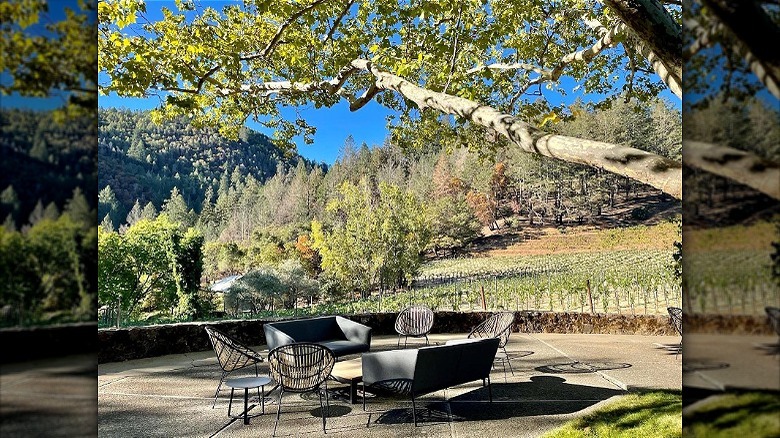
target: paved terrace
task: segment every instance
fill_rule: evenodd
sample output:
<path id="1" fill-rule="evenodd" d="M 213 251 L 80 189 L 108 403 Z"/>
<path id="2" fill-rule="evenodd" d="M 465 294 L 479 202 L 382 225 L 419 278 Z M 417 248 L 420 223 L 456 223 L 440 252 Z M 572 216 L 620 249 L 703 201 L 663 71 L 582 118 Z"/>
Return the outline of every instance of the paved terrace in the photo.
<path id="1" fill-rule="evenodd" d="M 678 336 L 659 336 L 582 334 L 513 333 L 507 345 L 515 375 L 499 366 L 491 373 L 493 402 L 489 404 L 487 391 L 479 381 L 423 396 L 418 404 L 418 427 L 413 426 L 410 400 L 402 398 L 370 398 L 365 413 L 360 404 L 351 405 L 344 400 L 332 400 L 327 425 L 328 436 L 358 437 L 373 436 L 497 437 L 502 436 L 537 437 L 571 419 L 583 415 L 627 391 L 652 388 L 681 389 L 682 358 L 663 346 L 679 342 Z M 242 437 L 271 436 L 276 412 L 275 393 L 266 399 L 266 415 L 251 419 L 251 425 L 227 417 L 229 390 L 223 390 L 216 406 L 212 410 L 213 394 L 221 372 L 212 349 L 200 352 L 101 364 L 98 368 L 98 432 L 100 436 L 135 437 L 194 437 L 199 436 Z M 322 435 L 319 401 L 316 396 L 285 393 L 277 437 Z M 372 340 L 372 351 L 396 348 L 396 336 L 375 336 Z M 466 334 L 431 335 L 431 344 L 443 343 L 450 339 L 461 338 Z M 263 364 L 261 374 L 268 373 L 267 365 Z M 253 347 L 262 352 L 266 346 L 260 345 Z M 342 386 L 331 381 L 330 388 Z M 260 412 L 259 405 L 250 412 Z"/>
<path id="2" fill-rule="evenodd" d="M 730 389 L 756 389 L 780 391 L 780 353 L 777 336 L 696 334 L 686 335 L 686 360 L 664 347 L 680 341 L 678 336 L 603 335 L 589 334 L 512 333 L 508 346 L 513 358 L 514 375 L 505 375 L 500 367 L 492 373 L 494 403 L 487 403 L 487 395 L 477 382 L 447 390 L 444 404 L 442 391 L 427 396 L 418 406 L 420 426 L 412 426 L 409 400 L 371 399 L 366 413 L 361 406 L 334 400 L 328 422 L 328 436 L 446 436 L 537 437 L 570 419 L 581 416 L 628 391 L 649 388 L 681 389 L 681 379 L 685 382 L 686 404 L 707 395 Z M 125 437 L 270 436 L 276 408 L 271 401 L 267 406 L 269 416 L 254 418 L 249 426 L 226 418 L 228 391 L 223 391 L 215 409 L 210 408 L 220 372 L 212 350 L 97 365 L 95 353 L 0 365 L 0 436 L 110 436 Z M 278 436 L 301 436 L 313 433 L 322 436 L 318 400 L 289 394 L 284 400 Z M 397 339 L 393 336 L 375 336 L 371 350 L 394 348 Z M 441 343 L 460 335 L 432 335 L 431 341 Z M 98 397 L 96 416 L 95 393 Z"/>

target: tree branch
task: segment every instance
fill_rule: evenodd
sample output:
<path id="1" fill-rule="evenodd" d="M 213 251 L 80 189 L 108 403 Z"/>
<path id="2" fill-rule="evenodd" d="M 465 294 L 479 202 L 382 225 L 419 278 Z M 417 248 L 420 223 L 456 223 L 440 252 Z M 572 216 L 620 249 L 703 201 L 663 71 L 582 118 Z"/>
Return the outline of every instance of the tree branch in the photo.
<path id="1" fill-rule="evenodd" d="M 540 75 L 521 86 L 515 96 L 521 95 L 534 85 L 540 84 L 545 82 L 558 80 L 562 74 L 565 67 L 569 64 L 575 61 L 589 62 L 605 49 L 612 47 L 623 40 L 622 34 L 626 29 L 625 24 L 619 23 L 610 30 L 603 34 L 599 40 L 591 46 L 587 48 L 567 54 L 561 58 L 552 70 L 545 70 L 532 64 L 522 63 L 505 64 L 499 63 L 476 67 L 467 71 L 467 73 L 472 73 L 487 69 L 497 69 L 501 70 L 518 69 L 522 69 L 539 73 Z"/>
<path id="2" fill-rule="evenodd" d="M 458 18 L 456 22 L 455 29 L 455 33 L 453 45 L 453 49 L 450 61 L 450 65 L 448 74 L 448 78 L 443 90 L 446 93 L 451 82 L 452 76 L 454 72 L 455 66 L 455 62 L 457 57 L 458 49 L 458 45 L 460 32 L 461 18 L 461 14 L 459 9 Z"/>
<path id="3" fill-rule="evenodd" d="M 688 140 L 683 142 L 684 163 L 689 166 L 701 169 L 710 173 L 728 178 L 757 190 L 775 199 L 780 199 L 780 164 L 768 161 L 755 155 L 738 149 L 701 142 Z"/>
<path id="4" fill-rule="evenodd" d="M 627 25 L 642 42 L 641 46 L 646 46 L 648 51 L 663 63 L 669 74 L 676 78 L 682 78 L 682 29 L 658 0 L 603 0 L 605 4 L 620 17 L 621 21 Z"/>
<path id="5" fill-rule="evenodd" d="M 647 59 L 654 71 L 667 86 L 678 98 L 682 99 L 682 81 L 681 77 L 673 75 L 669 70 L 661 58 L 648 48 L 642 44 L 638 44 L 636 48 L 639 50 L 643 57 Z"/>
<path id="6" fill-rule="evenodd" d="M 322 41 L 323 42 L 330 41 L 336 29 L 339 25 L 348 12 L 352 5 L 354 4 L 355 0 L 350 0 L 345 6 L 343 10 L 337 18 L 329 31 Z"/>
<path id="7" fill-rule="evenodd" d="M 742 39 L 735 35 L 730 45 L 731 51 L 744 59 L 750 69 L 771 94 L 780 100 L 780 66 L 776 65 L 772 66 L 771 59 L 767 60 L 761 58 L 754 55 Z M 694 20 L 686 20 L 684 23 L 688 30 L 695 33 L 697 37 L 686 53 L 687 56 L 691 56 L 697 52 L 703 47 L 708 47 L 712 46 L 720 33 L 728 30 L 732 34 L 734 34 L 733 30 L 728 28 L 721 21 L 706 29 L 698 22 Z"/>
<path id="8" fill-rule="evenodd" d="M 354 111 L 358 110 L 364 106 L 373 99 L 378 92 L 381 91 L 376 85 L 372 83 L 370 87 L 358 98 L 354 100 L 350 101 L 350 111 Z"/>
<path id="9" fill-rule="evenodd" d="M 567 162 L 583 164 L 603 169 L 653 186 L 679 199 L 681 195 L 681 163 L 644 151 L 619 145 L 552 134 L 547 134 L 510 115 L 502 113 L 491 107 L 470 100 L 425 89 L 390 73 L 378 69 L 370 61 L 358 59 L 352 62 L 352 66 L 373 74 L 378 88 L 395 91 L 415 103 L 421 111 L 427 108 L 466 119 L 486 128 L 492 129 L 526 152 L 556 158 Z"/>
<path id="10" fill-rule="evenodd" d="M 620 145 L 545 133 L 515 117 L 474 101 L 422 88 L 400 77 L 379 69 L 368 60 L 356 59 L 348 66 L 342 68 L 338 75 L 329 81 L 310 83 L 294 83 L 283 81 L 244 85 L 237 89 L 224 89 L 220 92 L 225 95 L 241 92 L 270 94 L 286 92 L 303 93 L 323 91 L 349 98 L 342 88 L 348 78 L 360 70 L 369 73 L 375 78 L 374 84 L 359 98 L 350 100 L 352 110 L 356 110 L 363 106 L 382 90 L 395 91 L 416 105 L 420 111 L 430 108 L 445 114 L 457 116 L 499 133 L 523 151 L 602 169 L 651 185 L 679 199 L 681 195 L 682 176 L 680 163 L 645 151 Z"/>
<path id="11" fill-rule="evenodd" d="M 312 4 L 298 11 L 288 18 L 279 28 L 274 36 L 264 49 L 260 52 L 259 57 L 266 58 L 271 55 L 283 34 L 289 26 L 304 14 L 312 10 L 322 3 L 329 1 L 330 0 L 315 0 Z"/>
<path id="12" fill-rule="evenodd" d="M 711 10 L 720 22 L 724 24 L 731 32 L 745 47 L 745 51 L 751 53 L 754 58 L 761 63 L 769 76 L 777 83 L 780 79 L 780 53 L 777 49 L 776 42 L 780 40 L 780 28 L 765 12 L 759 4 L 751 1 L 717 0 L 702 0 L 703 4 Z"/>

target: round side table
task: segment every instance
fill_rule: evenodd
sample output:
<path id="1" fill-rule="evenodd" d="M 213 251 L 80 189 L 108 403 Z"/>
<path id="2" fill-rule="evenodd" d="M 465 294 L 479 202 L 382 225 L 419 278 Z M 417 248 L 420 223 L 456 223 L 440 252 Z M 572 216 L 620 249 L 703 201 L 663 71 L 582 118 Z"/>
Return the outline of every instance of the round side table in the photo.
<path id="1" fill-rule="evenodd" d="M 243 418 L 245 426 L 246 425 L 250 424 L 249 419 L 265 413 L 264 406 L 264 387 L 273 381 L 268 377 L 243 377 L 241 378 L 227 379 L 224 383 L 231 388 L 231 393 L 228 412 L 228 416 L 232 418 Z M 262 414 L 248 415 L 248 391 L 253 388 L 260 388 L 262 392 L 260 398 L 262 410 Z M 236 388 L 244 390 L 244 411 L 238 416 L 231 415 L 231 410 L 234 393 Z"/>

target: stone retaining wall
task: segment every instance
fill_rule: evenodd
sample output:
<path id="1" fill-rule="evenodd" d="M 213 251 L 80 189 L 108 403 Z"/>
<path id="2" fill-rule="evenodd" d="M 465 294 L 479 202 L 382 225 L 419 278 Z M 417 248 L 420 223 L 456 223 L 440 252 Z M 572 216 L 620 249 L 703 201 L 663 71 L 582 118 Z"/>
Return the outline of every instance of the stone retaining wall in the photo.
<path id="1" fill-rule="evenodd" d="M 0 344 L 3 348 L 0 358 L 0 363 L 6 363 L 79 354 L 95 353 L 98 349 L 98 345 L 96 333 L 97 327 L 97 322 L 89 322 L 85 323 L 61 324 L 49 326 L 0 329 Z"/>
<path id="2" fill-rule="evenodd" d="M 775 333 L 767 315 L 733 315 L 711 314 L 696 314 L 690 315 L 684 314 L 683 323 L 683 329 L 684 333 L 710 333 L 744 335 L 771 335 Z"/>
<path id="3" fill-rule="evenodd" d="M 210 323 L 248 345 L 265 345 L 263 324 L 281 319 L 235 320 L 212 322 L 198 322 L 115 329 L 98 329 L 98 363 L 114 362 L 148 357 L 208 350 L 212 348 L 204 327 Z M 667 316 L 636 315 L 620 315 L 540 312 L 516 312 L 514 330 L 526 333 L 577 333 L 610 334 L 673 335 L 675 334 Z M 436 312 L 432 333 L 466 333 L 489 316 L 490 312 Z M 369 314 L 344 315 L 348 318 L 373 328 L 372 333 L 376 335 L 394 335 L 395 313 Z"/>

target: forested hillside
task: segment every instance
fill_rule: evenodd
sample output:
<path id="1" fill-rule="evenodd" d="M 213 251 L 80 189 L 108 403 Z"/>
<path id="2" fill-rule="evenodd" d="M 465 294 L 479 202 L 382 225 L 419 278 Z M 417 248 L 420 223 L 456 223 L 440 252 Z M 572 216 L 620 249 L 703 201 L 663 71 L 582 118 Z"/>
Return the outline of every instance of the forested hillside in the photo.
<path id="1" fill-rule="evenodd" d="M 96 314 L 97 298 L 96 210 L 97 182 L 96 126 L 90 118 L 75 118 L 63 123 L 57 120 L 54 112 L 7 109 L 0 111 L 0 215 L 3 221 L 0 227 L 0 326 L 93 320 Z"/>
<path id="2" fill-rule="evenodd" d="M 248 140 L 260 137 L 244 131 L 244 140 L 229 142 L 181 123 L 152 125 L 145 114 L 114 110 L 101 115 L 100 258 L 105 261 L 105 288 L 101 289 L 100 301 L 128 315 L 154 311 L 167 315 L 199 315 L 207 304 L 192 287 L 179 287 L 182 281 L 194 282 L 200 271 L 206 284 L 231 273 L 244 275 L 228 296 L 233 308 L 268 309 L 295 308 L 302 297 L 328 301 L 350 296 L 369 296 L 374 290 L 407 286 L 419 274 L 426 257 L 449 257 L 467 252 L 487 235 L 525 233 L 537 227 L 603 224 L 618 211 L 629 223 L 640 223 L 656 213 L 655 204 L 674 205 L 676 201 L 656 189 L 601 170 L 526 154 L 513 148 L 474 154 L 474 144 L 490 140 L 442 120 L 434 124 L 422 121 L 413 133 L 393 132 L 382 145 L 358 145 L 348 136 L 336 162 L 328 168 L 272 153 L 267 141 L 255 145 Z M 681 145 L 680 112 L 660 100 L 647 103 L 616 101 L 608 108 L 597 109 L 583 102 L 572 105 L 564 119 L 532 122 L 547 124 L 549 129 L 593 139 L 649 148 L 661 155 L 679 158 Z M 181 264 L 184 243 L 202 241 L 202 266 L 174 272 L 168 267 Z M 116 283 L 119 268 L 127 271 L 127 278 L 156 278 L 157 283 Z M 126 253 L 137 253 L 142 265 L 126 264 Z M 160 245 L 170 247 L 173 255 L 160 253 Z M 120 208 L 131 209 L 123 217 Z"/>
<path id="3" fill-rule="evenodd" d="M 298 156 L 287 156 L 271 143 L 269 137 L 245 128 L 237 141 L 227 140 L 212 129 L 194 129 L 183 119 L 158 125 L 153 123 L 148 112 L 109 108 L 99 110 L 99 187 L 102 193 L 98 219 L 102 220 L 108 215 L 116 227 L 126 222 L 126 217 L 137 200 L 142 207 L 151 202 L 158 211 L 175 187 L 189 208 L 199 212 L 206 191 L 223 189 L 250 175 L 258 181 L 262 182 L 274 175 L 278 168 L 294 167 L 298 161 L 306 161 Z M 310 167 L 314 164 L 305 162 Z"/>
<path id="4" fill-rule="evenodd" d="M 92 209 L 96 206 L 97 184 L 97 155 L 95 149 L 94 129 L 90 129 L 89 125 L 93 120 L 83 118 L 61 123 L 55 121 L 51 112 L 44 112 L 15 109 L 2 109 L 0 113 L 0 180 L 0 219 L 13 230 L 29 224 L 33 211 L 38 217 L 44 209 L 62 211 L 77 189 Z"/>

